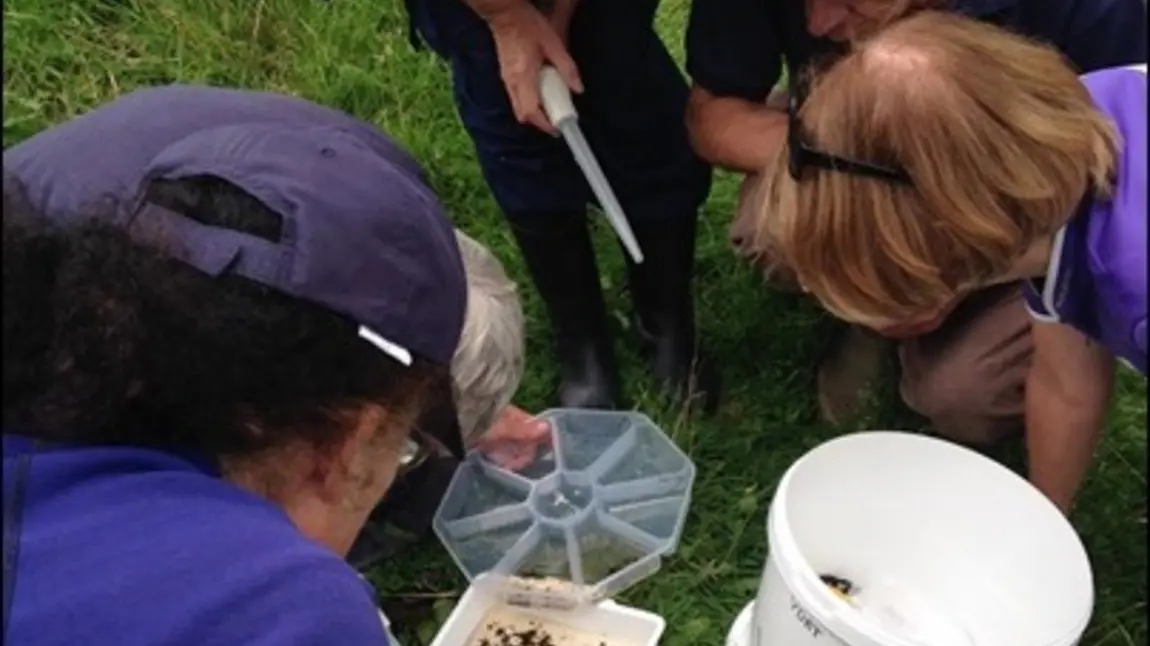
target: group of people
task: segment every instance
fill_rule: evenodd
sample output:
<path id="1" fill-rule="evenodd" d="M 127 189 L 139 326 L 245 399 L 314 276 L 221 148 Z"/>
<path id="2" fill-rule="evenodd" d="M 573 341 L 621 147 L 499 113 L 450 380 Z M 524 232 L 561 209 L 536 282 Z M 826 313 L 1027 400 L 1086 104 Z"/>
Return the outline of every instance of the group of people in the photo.
<path id="1" fill-rule="evenodd" d="M 395 500 L 399 490 L 431 508 L 462 454 L 476 448 L 510 470 L 529 464 L 550 430 L 511 402 L 524 368 L 524 325 L 516 287 L 490 252 L 455 228 L 414 157 L 376 127 L 338 111 L 280 94 L 190 86 L 140 89 L 4 151 L 3 639 L 22 646 L 73 644 L 386 644 L 371 586 L 348 563 L 372 560 L 375 520 L 422 532 L 428 519 Z M 414 40 L 447 59 L 461 120 L 548 313 L 560 372 L 557 405 L 608 408 L 626 406 L 588 226 L 591 192 L 539 103 L 539 71 L 552 65 L 575 93 L 581 124 L 618 195 L 646 258 L 627 267 L 636 331 L 656 380 L 682 402 L 711 412 L 719 403 L 720 377 L 703 353 L 693 307 L 696 224 L 716 166 L 746 175 L 730 231 L 735 251 L 762 270 L 769 288 L 806 292 L 845 324 L 818 369 L 819 409 L 832 421 L 848 420 L 889 351 L 900 358 L 902 397 L 946 438 L 982 445 L 1025 432 L 1031 481 L 1068 513 L 1101 433 L 1119 360 L 1145 375 L 1147 354 L 1146 4 L 1138 0 L 696 0 L 686 30 L 688 83 L 652 27 L 658 0 L 406 0 Z"/>

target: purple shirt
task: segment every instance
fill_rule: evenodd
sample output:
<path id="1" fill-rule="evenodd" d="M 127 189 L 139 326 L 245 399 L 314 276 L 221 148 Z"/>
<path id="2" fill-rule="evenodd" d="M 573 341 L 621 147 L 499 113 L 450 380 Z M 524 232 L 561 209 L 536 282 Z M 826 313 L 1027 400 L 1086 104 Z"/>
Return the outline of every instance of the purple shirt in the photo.
<path id="1" fill-rule="evenodd" d="M 389 643 L 369 586 L 337 554 L 305 538 L 278 507 L 225 481 L 194 459 L 138 448 L 54 446 L 36 450 L 29 465 L 7 644 L 23 646 L 384 646 Z M 20 457 L 34 450 L 27 438 L 3 435 L 4 493 L 8 496 Z"/>
<path id="2" fill-rule="evenodd" d="M 1147 84 L 1146 65 L 1134 67 L 1115 68 L 1084 75 L 1082 79 L 1099 109 L 1115 123 L 1121 138 L 1116 181 L 1112 197 L 1087 203 L 1056 235 L 1046 276 L 1027 285 L 1025 292 L 1028 306 L 1037 320 L 1069 325 L 1103 346 L 1143 375 L 1147 375 L 1147 153 Z"/>

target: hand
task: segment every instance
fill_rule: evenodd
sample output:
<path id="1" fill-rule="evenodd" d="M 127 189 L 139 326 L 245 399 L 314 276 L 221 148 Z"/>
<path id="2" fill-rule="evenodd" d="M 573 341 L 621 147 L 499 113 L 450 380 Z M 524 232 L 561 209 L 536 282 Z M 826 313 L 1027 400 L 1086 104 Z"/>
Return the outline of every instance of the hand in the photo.
<path id="1" fill-rule="evenodd" d="M 551 21 L 530 4 L 518 4 L 490 17 L 488 23 L 493 34 L 500 66 L 501 77 L 518 121 L 525 124 L 529 123 L 543 131 L 553 135 L 558 134 L 543 109 L 540 92 L 540 74 L 544 64 L 551 64 L 574 93 L 582 93 L 583 87 L 576 65 L 567 50 L 564 41 Z"/>
<path id="2" fill-rule="evenodd" d="M 514 471 L 524 469 L 533 463 L 542 447 L 549 446 L 552 440 L 550 425 L 545 421 L 536 419 L 526 412 L 514 406 L 507 406 L 494 424 L 476 443 L 476 448 L 499 466 Z"/>

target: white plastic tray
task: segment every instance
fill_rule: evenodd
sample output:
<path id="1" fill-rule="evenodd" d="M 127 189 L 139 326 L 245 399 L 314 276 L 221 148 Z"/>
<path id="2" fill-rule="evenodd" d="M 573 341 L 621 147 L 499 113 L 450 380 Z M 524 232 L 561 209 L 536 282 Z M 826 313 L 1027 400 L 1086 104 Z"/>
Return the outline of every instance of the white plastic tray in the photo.
<path id="1" fill-rule="evenodd" d="M 573 612 L 569 611 L 553 611 L 531 608 L 516 609 L 526 615 L 550 622 L 561 623 L 574 630 L 585 630 L 606 633 L 630 646 L 657 646 L 667 625 L 661 616 L 620 605 L 608 600 Z M 445 624 L 437 635 L 431 646 L 463 646 L 480 625 L 484 618 L 497 602 L 496 597 L 484 591 L 481 586 L 472 585 L 460 600 Z"/>
<path id="2" fill-rule="evenodd" d="M 388 646 L 402 646 L 398 640 L 392 633 L 389 619 L 386 616 L 381 609 L 380 615 L 388 641 Z"/>

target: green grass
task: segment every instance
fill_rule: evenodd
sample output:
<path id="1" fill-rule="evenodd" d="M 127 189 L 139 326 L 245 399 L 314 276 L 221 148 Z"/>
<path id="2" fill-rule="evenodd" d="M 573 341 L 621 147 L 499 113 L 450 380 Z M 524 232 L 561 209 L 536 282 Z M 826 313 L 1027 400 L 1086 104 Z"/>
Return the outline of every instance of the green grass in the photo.
<path id="1" fill-rule="evenodd" d="M 478 169 L 469 141 L 454 115 L 447 72 L 432 56 L 409 48 L 402 3 L 397 0 L 172 0 L 142 3 L 126 0 L 6 0 L 4 11 L 4 142 L 6 146 L 138 86 L 176 81 L 239 86 L 287 92 L 340 108 L 378 124 L 404 142 L 429 169 L 435 185 L 459 225 L 491 246 L 517 279 L 527 279 Z M 699 465 L 695 502 L 680 551 L 657 576 L 627 593 L 623 601 L 656 611 L 671 619 L 664 643 L 673 646 L 718 646 L 734 614 L 754 595 L 764 555 L 764 515 L 774 487 L 783 470 L 804 451 L 844 431 L 817 424 L 809 383 L 823 322 L 811 305 L 764 292 L 756 277 L 732 259 L 725 242 L 725 229 L 733 203 L 735 179 L 722 175 L 706 208 L 700 247 L 699 312 L 712 354 L 720 360 L 728 392 L 719 416 L 701 422 L 648 402 L 640 405 L 668 428 Z M 1093 646 L 1147 644 L 1146 593 L 1146 382 L 1127 374 L 1098 463 L 1075 518 L 1094 560 L 1098 597 L 1096 617 L 1084 645 Z M 466 584 L 435 545 L 428 545 L 373 575 L 387 604 L 404 624 L 409 646 L 424 642 Z M 546 335 L 540 304 L 530 289 L 525 289 L 533 359 L 518 402 L 527 407 L 544 407 L 553 373 L 545 354 Z M 627 309 L 617 290 L 621 261 L 614 245 L 601 234 L 604 282 L 621 328 Z M 665 0 L 659 27 L 676 51 L 680 51 L 687 0 Z M 631 394 L 641 398 L 648 387 L 636 356 L 625 356 Z M 894 424 L 892 411 L 877 410 L 866 422 L 874 426 Z"/>

